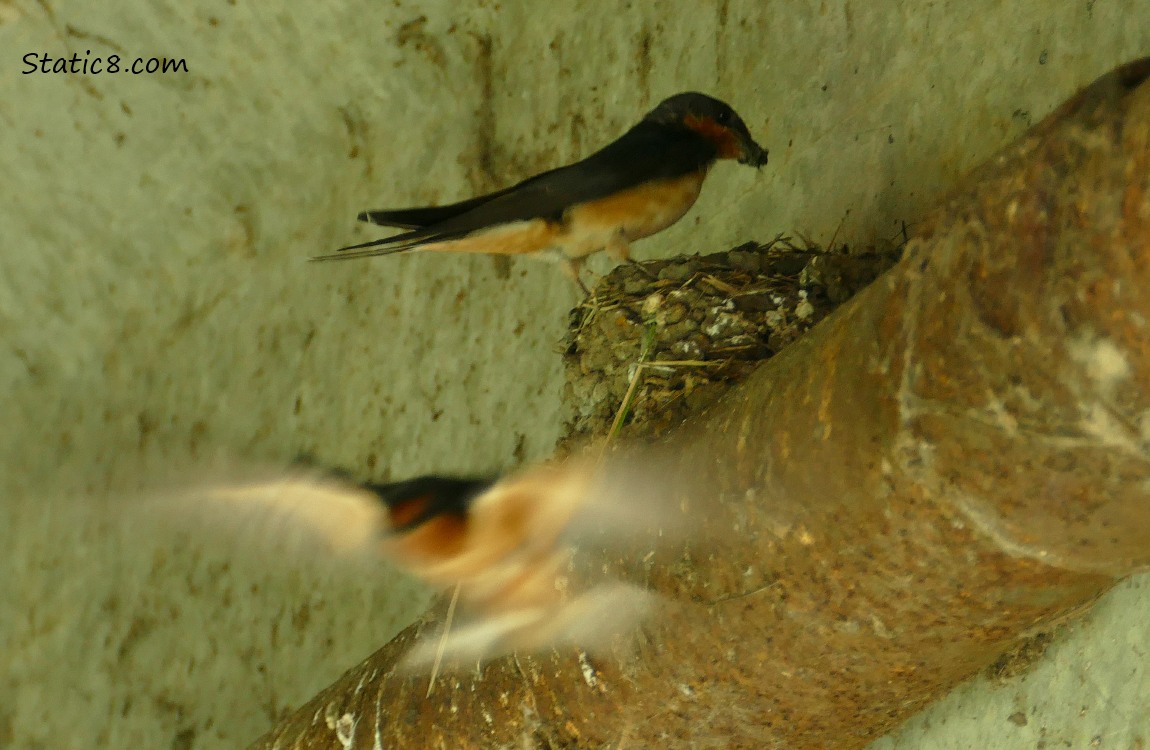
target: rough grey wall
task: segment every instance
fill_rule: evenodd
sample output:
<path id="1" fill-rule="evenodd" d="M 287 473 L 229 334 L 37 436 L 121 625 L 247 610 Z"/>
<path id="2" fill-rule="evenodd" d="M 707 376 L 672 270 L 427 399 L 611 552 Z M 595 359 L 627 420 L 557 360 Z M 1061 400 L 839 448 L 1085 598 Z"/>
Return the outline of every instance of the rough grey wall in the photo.
<path id="1" fill-rule="evenodd" d="M 390 258 L 355 264 L 307 265 L 305 257 L 367 236 L 351 220 L 361 208 L 460 198 L 586 154 L 617 135 L 660 98 L 683 89 L 703 89 L 734 103 L 773 157 L 761 174 L 725 166 L 714 170 L 698 206 L 678 226 L 637 246 L 639 257 L 704 250 L 796 229 L 818 240 L 892 237 L 958 177 L 1095 75 L 1150 48 L 1150 8 L 1144 0 L 764 3 L 737 0 L 567 3 L 340 2 L 316 4 L 123 2 L 118 5 L 0 0 L 0 292 L 0 490 L 0 747 L 238 747 L 378 645 L 419 610 L 425 594 L 392 571 L 351 569 L 238 544 L 140 509 L 162 489 L 285 462 L 302 453 L 382 479 L 430 469 L 466 471 L 498 468 L 547 454 L 560 422 L 557 344 L 575 290 L 544 264 L 446 256 Z M 1059 674 L 1065 697 L 1038 701 L 1046 685 L 1010 695 L 973 686 L 952 710 L 1001 722 L 1019 700 L 1047 712 L 997 741 L 945 744 L 958 718 L 923 719 L 935 733 L 901 740 L 905 747 L 1030 747 L 1039 726 L 1073 733 L 1079 705 L 1112 705 L 1132 676 L 1108 673 L 1086 684 Z M 22 75 L 25 52 L 87 56 L 187 58 L 187 75 Z M 1145 625 L 1117 641 L 1092 625 L 1064 648 L 1087 654 L 1103 650 L 1129 669 L 1150 642 Z M 1147 618 L 1146 588 L 1132 585 L 1099 618 Z M 1147 732 L 1145 718 L 1126 703 L 1126 737 Z M 1144 676 L 1132 701 L 1148 702 Z"/>

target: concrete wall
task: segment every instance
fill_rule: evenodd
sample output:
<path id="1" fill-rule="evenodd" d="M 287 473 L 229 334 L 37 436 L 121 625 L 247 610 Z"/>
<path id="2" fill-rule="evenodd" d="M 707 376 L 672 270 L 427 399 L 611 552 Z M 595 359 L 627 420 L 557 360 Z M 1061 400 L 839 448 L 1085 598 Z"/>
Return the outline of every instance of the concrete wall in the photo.
<path id="1" fill-rule="evenodd" d="M 353 225 L 359 209 L 461 198 L 585 155 L 617 135 L 666 94 L 697 88 L 731 101 L 772 155 L 766 170 L 716 168 L 697 207 L 678 226 L 637 246 L 639 258 L 716 249 L 785 231 L 857 241 L 896 235 L 957 179 L 1076 89 L 1119 62 L 1150 52 L 1150 6 L 1145 0 L 822 2 L 585 2 L 369 3 L 123 2 L 117 5 L 0 0 L 0 384 L 0 748 L 239 748 L 418 614 L 426 593 L 389 568 L 341 565 L 283 550 L 269 528 L 219 535 L 148 510 L 171 489 L 283 464 L 301 454 L 381 479 L 425 470 L 491 470 L 546 455 L 560 425 L 558 343 L 575 290 L 548 264 L 443 256 L 309 266 L 306 257 L 372 236 Z M 1150 647 L 1150 598 L 1145 579 L 1129 584 L 1055 647 L 1039 670 L 1006 687 L 971 685 L 882 747 L 1029 747 L 1066 738 L 1073 746 L 1140 747 L 1150 733 L 1145 655 Z M 188 74 L 21 74 L 26 54 L 186 58 Z"/>

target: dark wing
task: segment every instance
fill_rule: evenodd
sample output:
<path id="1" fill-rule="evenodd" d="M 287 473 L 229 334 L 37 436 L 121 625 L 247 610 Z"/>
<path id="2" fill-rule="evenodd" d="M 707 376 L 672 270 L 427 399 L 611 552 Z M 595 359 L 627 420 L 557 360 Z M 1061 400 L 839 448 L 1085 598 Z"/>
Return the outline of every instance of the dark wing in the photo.
<path id="1" fill-rule="evenodd" d="M 445 207 L 369 212 L 406 225 L 439 217 L 435 211 L 442 211 L 442 220 L 390 237 L 341 248 L 334 254 L 316 257 L 312 260 L 348 259 L 402 252 L 426 244 L 454 240 L 498 225 L 536 220 L 559 222 L 568 208 L 655 180 L 670 179 L 695 171 L 715 160 L 715 147 L 691 131 L 643 121 L 611 144 L 580 162 L 543 173 L 504 190 Z"/>

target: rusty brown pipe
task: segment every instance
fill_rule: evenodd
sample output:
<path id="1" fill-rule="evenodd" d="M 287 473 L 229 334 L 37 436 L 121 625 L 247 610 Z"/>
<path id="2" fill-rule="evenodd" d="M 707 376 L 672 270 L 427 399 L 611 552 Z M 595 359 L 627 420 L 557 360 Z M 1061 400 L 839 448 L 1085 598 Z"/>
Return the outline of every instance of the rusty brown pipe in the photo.
<path id="1" fill-rule="evenodd" d="M 454 674 L 427 700 L 425 680 L 388 672 L 418 628 L 410 629 L 256 742 L 252 748 L 495 748 L 499 747 L 744 748 L 860 748 L 989 662 L 1024 631 L 1081 607 L 1122 577 L 1150 563 L 1150 59 L 1144 58 L 1100 78 L 983 167 L 926 219 L 898 266 L 761 369 L 674 444 L 679 468 L 659 477 L 698 525 L 699 539 L 722 540 L 722 548 L 702 545 L 643 572 L 650 586 L 672 599 L 636 649 L 593 660 L 574 651 L 506 658 L 488 664 L 481 674 Z"/>

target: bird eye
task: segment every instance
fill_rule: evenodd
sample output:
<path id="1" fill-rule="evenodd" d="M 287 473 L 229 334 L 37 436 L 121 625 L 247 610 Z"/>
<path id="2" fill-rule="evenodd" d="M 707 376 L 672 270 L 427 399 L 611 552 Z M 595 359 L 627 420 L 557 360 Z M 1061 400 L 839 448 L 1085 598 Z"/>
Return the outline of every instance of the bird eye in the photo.
<path id="1" fill-rule="evenodd" d="M 730 122 L 731 118 L 731 112 L 727 110 L 721 110 L 716 116 L 716 121 L 720 124 L 725 125 Z"/>

